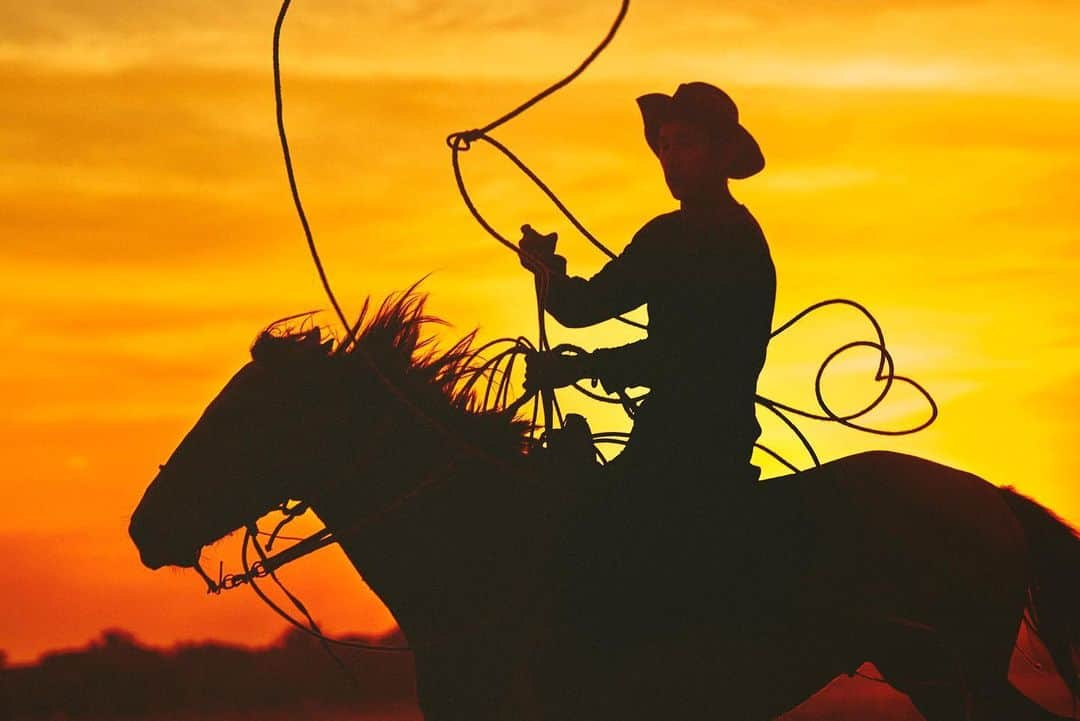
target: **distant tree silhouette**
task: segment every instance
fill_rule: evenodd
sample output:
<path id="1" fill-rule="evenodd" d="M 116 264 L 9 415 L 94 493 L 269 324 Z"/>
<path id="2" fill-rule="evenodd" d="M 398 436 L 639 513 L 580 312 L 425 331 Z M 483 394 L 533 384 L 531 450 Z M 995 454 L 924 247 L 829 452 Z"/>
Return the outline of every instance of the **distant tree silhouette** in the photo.
<path id="1" fill-rule="evenodd" d="M 299 631 L 291 630 L 270 646 L 256 649 L 219 643 L 184 644 L 165 650 L 142 645 L 130 632 L 111 628 L 82 649 L 46 653 L 36 665 L 4 668 L 0 685 L 0 719 L 89 718 L 134 718 L 161 712 L 207 713 L 332 705 L 368 706 L 408 702 L 416 696 L 411 657 L 343 651 L 339 654 L 356 681 L 348 679 L 316 641 Z M 379 643 L 401 643 L 399 638 L 356 639 Z"/>
<path id="2" fill-rule="evenodd" d="M 361 685 L 359 695 L 315 642 L 300 631 L 290 630 L 269 647 L 252 649 L 218 643 L 183 643 L 165 651 L 144 646 L 129 632 L 111 629 L 81 650 L 47 653 L 38 664 L 30 666 L 0 665 L 0 720 L 143 718 L 150 715 L 203 717 L 211 713 L 248 712 L 273 708 L 298 711 L 297 718 L 315 718 L 313 709 L 340 706 L 360 707 L 414 702 L 415 693 L 411 658 L 403 655 L 369 654 L 344 650 L 339 652 Z M 870 708 L 899 721 L 920 718 L 901 695 L 884 685 L 848 678 L 838 682 L 783 719 L 793 721 L 815 721 L 824 717 L 839 721 L 862 718 Z M 1024 664 L 1019 667 L 1027 686 L 1062 708 L 1069 707 L 1068 693 L 1052 675 Z M 372 640 L 385 644 L 402 643 L 400 636 L 396 634 Z M 1033 650 L 1042 663 L 1050 662 L 1044 651 Z M 0 661 L 6 662 L 8 655 L 0 651 Z"/>

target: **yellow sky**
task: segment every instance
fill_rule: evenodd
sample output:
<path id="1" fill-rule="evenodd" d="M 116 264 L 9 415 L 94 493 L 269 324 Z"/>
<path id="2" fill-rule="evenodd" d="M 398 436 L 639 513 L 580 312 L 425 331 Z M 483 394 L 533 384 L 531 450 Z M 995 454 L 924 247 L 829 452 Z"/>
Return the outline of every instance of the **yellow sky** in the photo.
<path id="1" fill-rule="evenodd" d="M 1023 489 L 1080 522 L 1077 406 L 1080 402 L 1079 205 L 1080 50 L 1075 42 L 1080 6 L 1058 1 L 759 2 L 729 7 L 699 0 L 651 4 L 641 0 L 608 52 L 580 81 L 497 133 L 541 173 L 599 237 L 619 249 L 643 222 L 673 206 L 642 137 L 633 97 L 698 78 L 730 91 L 769 159 L 765 173 L 733 187 L 766 229 L 779 275 L 777 322 L 822 297 L 849 296 L 869 305 L 883 323 L 901 372 L 923 381 L 941 403 L 941 421 L 920 436 L 889 441 L 809 426 L 824 458 L 878 446 L 921 454 Z M 249 595 L 206 600 L 193 576 L 142 570 L 125 534 L 126 519 L 153 472 L 244 357 L 254 332 L 274 318 L 325 304 L 293 215 L 274 130 L 269 50 L 276 2 L 0 2 L 0 152 L 0 330 L 8 343 L 0 369 L 0 455 L 7 508 L 0 548 L 15 568 L 13 592 L 0 599 L 0 647 L 20 661 L 47 648 L 83 642 L 105 625 L 121 625 L 154 642 L 207 636 L 263 642 L 280 624 Z M 428 274 L 433 310 L 465 331 L 479 325 L 483 337 L 532 332 L 531 284 L 513 259 L 471 222 L 454 189 L 443 139 L 449 131 L 482 125 L 569 70 L 599 39 L 617 8 L 613 3 L 360 2 L 296 0 L 283 43 L 287 115 L 301 188 L 331 277 L 347 309 Z M 524 222 L 559 232 L 573 272 L 588 274 L 603 262 L 505 162 L 477 150 L 463 157 L 477 200 L 507 235 Z M 866 331 L 841 311 L 813 321 L 775 342 L 759 390 L 772 398 L 809 403 L 816 365 L 832 347 Z M 332 552 L 288 573 L 332 630 L 381 629 L 390 619 Z M 555 334 L 588 347 L 630 338 L 616 327 Z M 899 394 L 884 420 L 917 411 Z M 791 443 L 767 425 L 768 441 L 786 449 Z M 228 541 L 207 556 L 231 559 Z"/>

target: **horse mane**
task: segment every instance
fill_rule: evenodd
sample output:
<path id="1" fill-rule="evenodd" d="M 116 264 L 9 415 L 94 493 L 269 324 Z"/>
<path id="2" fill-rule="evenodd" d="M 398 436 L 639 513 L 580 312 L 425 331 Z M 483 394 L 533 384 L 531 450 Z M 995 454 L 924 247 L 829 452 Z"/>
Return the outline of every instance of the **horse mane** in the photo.
<path id="1" fill-rule="evenodd" d="M 276 321 L 260 332 L 250 347 L 254 362 L 276 363 L 287 357 L 299 364 L 340 364 L 346 368 L 344 379 L 368 379 L 372 376 L 389 391 L 389 397 L 405 405 L 422 417 L 460 431 L 467 440 L 491 452 L 519 455 L 525 447 L 528 424 L 515 419 L 513 413 L 502 409 L 483 408 L 478 401 L 474 382 L 482 364 L 474 345 L 476 331 L 469 332 L 445 349 L 438 349 L 435 336 L 425 331 L 432 325 L 449 326 L 444 320 L 426 313 L 427 294 L 418 292 L 415 284 L 406 290 L 388 295 L 371 315 L 370 298 L 366 299 L 349 336 L 342 340 L 324 339 L 324 328 L 313 322 L 313 312 L 299 314 Z"/>

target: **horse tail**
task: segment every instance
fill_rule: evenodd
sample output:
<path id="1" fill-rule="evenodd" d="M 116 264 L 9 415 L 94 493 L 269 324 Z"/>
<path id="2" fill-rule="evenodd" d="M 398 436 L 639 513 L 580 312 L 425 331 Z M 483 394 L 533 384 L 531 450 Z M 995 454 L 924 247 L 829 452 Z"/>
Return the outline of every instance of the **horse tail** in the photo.
<path id="1" fill-rule="evenodd" d="M 1059 673 L 1075 697 L 1080 697 L 1080 685 L 1075 660 L 1080 652 L 1080 533 L 1044 506 L 1008 487 L 1002 487 L 1001 494 L 1022 527 L 1028 544 L 1031 567 L 1028 594 L 1028 613 L 1032 627 L 1046 647 Z"/>

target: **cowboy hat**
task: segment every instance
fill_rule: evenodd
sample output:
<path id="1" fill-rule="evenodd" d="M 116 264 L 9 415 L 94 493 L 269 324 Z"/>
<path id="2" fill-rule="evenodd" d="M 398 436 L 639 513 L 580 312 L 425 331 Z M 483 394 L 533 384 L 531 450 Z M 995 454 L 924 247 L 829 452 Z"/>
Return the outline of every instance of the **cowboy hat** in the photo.
<path id="1" fill-rule="evenodd" d="M 660 127 L 665 122 L 673 120 L 689 121 L 701 125 L 715 137 L 733 144 L 734 152 L 730 166 L 726 172 L 728 178 L 741 179 L 749 177 L 763 170 L 765 161 L 758 143 L 738 121 L 738 110 L 734 102 L 724 91 L 703 81 L 680 84 L 672 96 L 661 93 L 650 93 L 637 98 L 637 102 L 642 114 L 646 141 L 653 152 L 658 154 L 658 147 Z"/>

